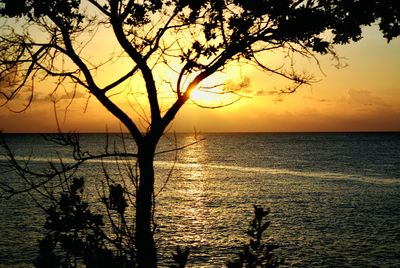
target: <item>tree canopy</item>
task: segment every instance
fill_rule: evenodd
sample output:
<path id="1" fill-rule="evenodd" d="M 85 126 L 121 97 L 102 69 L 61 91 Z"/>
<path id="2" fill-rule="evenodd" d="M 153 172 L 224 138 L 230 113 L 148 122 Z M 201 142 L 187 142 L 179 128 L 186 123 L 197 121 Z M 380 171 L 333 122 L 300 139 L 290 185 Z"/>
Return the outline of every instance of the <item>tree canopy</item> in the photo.
<path id="1" fill-rule="evenodd" d="M 400 34 L 399 18 L 400 14 L 399 2 L 392 0 L 361 0 L 357 1 L 339 0 L 306 0 L 214 1 L 139 1 L 129 0 L 121 1 L 71 0 L 67 1 L 3 0 L 0 11 L 3 17 L 16 18 L 15 23 L 3 22 L 0 44 L 2 51 L 0 59 L 1 65 L 1 81 L 18 80 L 11 89 L 1 91 L 3 105 L 16 96 L 23 86 L 31 82 L 30 77 L 37 80 L 50 76 L 57 77 L 61 84 L 68 80 L 79 86 L 87 89 L 112 113 L 123 122 L 136 139 L 141 139 L 141 130 L 107 97 L 113 89 L 137 74 L 143 78 L 150 107 L 151 120 L 150 125 L 159 124 L 158 135 L 163 131 L 183 104 L 190 98 L 190 94 L 204 79 L 225 68 L 231 63 L 239 61 L 252 63 L 263 70 L 281 75 L 293 81 L 290 91 L 307 82 L 309 77 L 290 67 L 271 68 L 261 56 L 263 52 L 281 49 L 311 57 L 317 54 L 335 53 L 332 46 L 362 39 L 362 27 L 377 24 L 388 41 Z M 99 85 L 95 72 L 102 67 L 102 63 L 86 57 L 84 48 L 99 28 L 112 28 L 121 53 L 119 57 L 128 56 L 132 61 L 130 70 L 104 86 Z M 166 82 L 175 93 L 176 101 L 169 107 L 161 109 L 156 81 L 159 75 L 154 69 L 154 65 L 166 65 L 176 73 L 176 77 Z M 116 60 L 110 51 L 109 60 Z M 178 67 L 172 67 L 172 62 L 177 62 Z"/>

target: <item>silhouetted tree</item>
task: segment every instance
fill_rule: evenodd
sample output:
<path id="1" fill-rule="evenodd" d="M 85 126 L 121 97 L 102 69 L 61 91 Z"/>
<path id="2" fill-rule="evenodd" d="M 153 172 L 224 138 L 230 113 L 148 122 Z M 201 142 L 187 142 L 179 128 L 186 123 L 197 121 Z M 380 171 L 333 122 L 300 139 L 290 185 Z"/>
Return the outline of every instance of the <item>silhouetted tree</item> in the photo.
<path id="1" fill-rule="evenodd" d="M 81 0 L 1 0 L 0 74 L 1 84 L 0 96 L 3 107 L 23 92 L 30 92 L 26 105 L 28 107 L 33 98 L 35 82 L 45 79 L 56 81 L 54 90 L 65 88 L 73 92 L 82 89 L 88 91 L 93 96 L 126 127 L 137 146 L 137 152 L 119 154 L 124 157 L 137 157 L 139 173 L 136 190 L 136 245 L 140 267 L 157 267 L 156 249 L 153 234 L 154 227 L 152 219 L 154 207 L 153 197 L 155 180 L 153 162 L 158 141 L 183 105 L 188 101 L 193 90 L 209 90 L 203 83 L 210 77 L 236 63 L 251 63 L 268 73 L 272 73 L 285 77 L 294 83 L 282 92 L 293 92 L 300 86 L 310 82 L 310 76 L 297 72 L 290 64 L 277 69 L 267 65 L 262 57 L 264 52 L 282 50 L 290 56 L 296 54 L 312 58 L 317 54 L 334 54 L 333 45 L 344 44 L 361 39 L 361 27 L 377 23 L 384 37 L 389 41 L 400 34 L 400 9 L 398 0 L 260 0 L 256 1 L 240 0 Z M 139 127 L 142 122 L 137 120 L 112 99 L 113 94 L 119 92 L 122 86 L 129 87 L 127 81 L 136 76 L 140 77 L 144 83 L 143 90 L 147 97 L 149 114 L 144 127 Z M 85 47 L 101 32 L 107 32 L 115 41 L 116 53 L 105 54 L 104 62 L 91 56 Z M 130 59 L 130 69 L 105 85 L 95 74 L 110 62 L 120 61 L 126 63 L 126 58 Z M 55 171 L 56 175 L 36 173 L 21 165 L 17 171 L 42 180 L 30 180 L 27 189 L 14 189 L 3 185 L 3 190 L 10 194 L 36 189 L 45 185 L 62 170 Z M 75 166 L 63 165 L 64 169 L 75 168 L 88 159 L 106 157 L 111 154 L 86 156 L 77 152 Z M 176 97 L 166 108 L 160 105 L 163 91 L 168 85 Z M 172 69 L 177 75 L 167 81 L 161 77 L 166 68 Z M 230 92 L 230 88 L 222 88 L 219 92 Z"/>

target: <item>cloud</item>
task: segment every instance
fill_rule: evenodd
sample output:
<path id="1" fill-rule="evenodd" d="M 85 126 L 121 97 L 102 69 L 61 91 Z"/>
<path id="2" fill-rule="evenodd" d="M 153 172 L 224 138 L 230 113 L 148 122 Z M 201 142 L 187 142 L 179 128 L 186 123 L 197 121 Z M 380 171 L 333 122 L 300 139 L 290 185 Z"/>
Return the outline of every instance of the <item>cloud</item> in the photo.
<path id="1" fill-rule="evenodd" d="M 66 100 L 70 101 L 72 99 L 85 99 L 89 96 L 88 95 L 81 91 L 72 92 L 65 92 L 62 94 L 57 94 L 57 92 L 53 93 L 49 93 L 47 94 L 40 91 L 36 92 L 35 92 L 33 100 L 35 102 L 49 102 Z M 26 96 L 27 99 L 30 96 Z"/>
<path id="2" fill-rule="evenodd" d="M 268 91 L 262 90 L 260 91 L 264 92 L 265 95 L 270 96 L 279 95 L 279 91 L 277 90 L 272 90 Z"/>
<path id="3" fill-rule="evenodd" d="M 275 96 L 279 95 L 279 92 L 275 90 L 269 90 L 263 89 L 259 89 L 254 92 L 254 96 Z"/>
<path id="4" fill-rule="evenodd" d="M 81 132 L 104 132 L 107 126 L 110 131 L 120 131 L 120 122 L 113 117 L 107 110 L 97 103 L 84 112 L 81 104 L 77 101 L 72 104 L 66 111 L 64 107 L 57 107 L 57 116 L 62 130 L 67 131 L 73 131 L 77 130 Z M 41 133 L 57 131 L 57 124 L 54 107 L 51 102 L 43 102 L 41 103 L 33 103 L 29 108 L 29 109 L 21 113 L 14 113 L 4 108 L 0 108 L 0 129 L 10 133 L 13 132 L 39 132 Z"/>
<path id="5" fill-rule="evenodd" d="M 349 89 L 347 95 L 348 96 L 343 97 L 340 102 L 345 103 L 351 105 L 355 105 L 363 107 L 382 107 L 380 108 L 386 107 L 386 108 L 390 107 L 383 99 L 377 96 L 373 95 L 370 91 L 364 90 Z"/>
<path id="6" fill-rule="evenodd" d="M 234 92 L 240 94 L 248 94 L 252 93 L 253 90 L 251 88 L 251 81 L 249 77 L 248 76 L 244 76 L 240 81 L 228 80 L 225 83 L 224 87 L 224 91 L 229 92 Z"/>
<path id="7" fill-rule="evenodd" d="M 263 88 L 255 88 L 252 86 L 253 82 L 248 76 L 244 76 L 242 80 L 238 82 L 231 80 L 226 81 L 226 84 L 224 90 L 227 91 L 233 92 L 249 96 L 276 96 L 280 94 L 280 91 L 276 90 L 267 90 Z"/>
<path id="8" fill-rule="evenodd" d="M 50 92 L 45 88 L 35 88 L 29 83 L 23 86 L 15 95 L 11 100 L 7 100 L 12 94 L 14 88 L 10 87 L 12 85 L 0 80 L 0 88 L 1 92 L 0 97 L 0 104 L 6 104 L 10 109 L 18 111 L 29 105 L 36 103 L 42 105 L 45 103 L 52 103 L 55 101 L 66 101 L 70 102 L 72 100 L 87 99 L 88 94 L 82 90 L 72 91 L 65 91 L 59 90 L 55 92 Z"/>
<path id="9" fill-rule="evenodd" d="M 61 100 L 69 100 L 73 98 L 74 99 L 80 99 L 87 98 L 88 96 L 88 95 L 81 91 L 78 91 L 74 92 L 70 92 L 66 93 L 58 98 Z"/>

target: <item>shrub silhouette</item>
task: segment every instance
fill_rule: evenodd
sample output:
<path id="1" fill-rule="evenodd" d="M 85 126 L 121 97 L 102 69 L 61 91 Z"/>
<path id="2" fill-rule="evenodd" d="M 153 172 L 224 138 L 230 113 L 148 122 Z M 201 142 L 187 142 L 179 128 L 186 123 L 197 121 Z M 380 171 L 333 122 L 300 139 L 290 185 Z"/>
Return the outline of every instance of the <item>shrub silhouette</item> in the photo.
<path id="1" fill-rule="evenodd" d="M 174 264 L 169 267 L 174 268 L 184 268 L 186 265 L 188 260 L 189 252 L 189 247 L 182 250 L 179 246 L 176 248 L 176 252 L 172 254 L 175 264 Z"/>
<path id="2" fill-rule="evenodd" d="M 89 208 L 88 203 L 82 200 L 82 196 L 84 187 L 84 178 L 79 179 L 75 178 L 72 183 L 67 192 L 61 193 L 59 201 L 58 199 L 45 211 L 47 215 L 45 225 L 47 232 L 44 238 L 39 241 L 39 255 L 34 262 L 35 267 L 76 267 L 84 265 L 87 267 L 135 267 L 135 253 L 134 249 L 123 244 L 119 233 L 110 236 L 105 233 L 105 224 L 103 219 L 103 215 L 93 213 Z M 122 191 L 118 191 L 120 186 L 111 185 L 109 198 L 102 198 L 107 207 L 116 211 L 118 218 L 122 219 L 126 205 Z M 119 232 L 123 229 L 113 228 L 114 231 Z"/>
<path id="3" fill-rule="evenodd" d="M 46 221 L 44 226 L 47 231 L 43 239 L 39 240 L 39 256 L 33 261 L 36 268 L 72 268 L 79 267 L 104 268 L 113 267 L 117 268 L 130 267 L 138 267 L 137 262 L 133 226 L 127 226 L 125 219 L 125 211 L 128 205 L 124 196 L 124 190 L 121 185 L 109 184 L 109 194 L 101 199 L 113 228 L 107 230 L 103 214 L 92 213 L 87 202 L 83 201 L 83 196 L 85 184 L 84 178 L 74 178 L 67 191 L 60 193 L 59 199 L 53 200 L 53 204 L 46 210 Z M 238 258 L 227 263 L 227 268 L 234 268 L 277 267 L 283 262 L 272 253 L 278 246 L 274 244 L 267 244 L 263 242 L 263 234 L 270 225 L 270 221 L 265 221 L 265 217 L 269 214 L 269 210 L 265 210 L 261 207 L 254 205 L 254 217 L 247 232 L 250 238 L 249 244 L 242 247 L 243 251 L 238 254 Z M 188 262 L 189 248 L 182 249 L 177 247 L 176 252 L 172 253 L 173 263 L 170 268 L 184 268 Z M 114 221 L 111 217 L 115 217 Z"/>
<path id="4" fill-rule="evenodd" d="M 265 210 L 261 207 L 254 205 L 254 218 L 250 224 L 250 228 L 247 233 L 250 238 L 249 244 L 243 247 L 243 251 L 238 254 L 238 258 L 227 263 L 227 268 L 254 268 L 258 267 L 265 268 L 272 268 L 277 267 L 284 262 L 274 255 L 273 251 L 280 247 L 277 245 L 263 242 L 263 235 L 269 226 L 271 221 L 265 221 L 265 217 L 269 214 L 270 210 L 269 209 Z"/>

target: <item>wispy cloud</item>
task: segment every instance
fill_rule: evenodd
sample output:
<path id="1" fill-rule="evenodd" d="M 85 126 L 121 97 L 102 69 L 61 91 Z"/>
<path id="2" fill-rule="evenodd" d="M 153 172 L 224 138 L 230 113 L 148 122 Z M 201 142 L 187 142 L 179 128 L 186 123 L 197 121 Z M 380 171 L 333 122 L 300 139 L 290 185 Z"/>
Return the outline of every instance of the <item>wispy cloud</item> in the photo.
<path id="1" fill-rule="evenodd" d="M 359 105 L 369 107 L 390 107 L 383 99 L 378 96 L 373 95 L 370 91 L 365 90 L 349 89 L 346 96 L 341 98 L 341 102 L 344 103 L 352 105 Z"/>
<path id="2" fill-rule="evenodd" d="M 83 92 L 79 91 L 73 92 L 65 92 L 62 94 L 53 93 L 51 94 L 46 94 L 39 91 L 40 92 L 35 93 L 34 96 L 33 101 L 38 102 L 49 102 L 66 100 L 70 101 L 72 99 L 80 99 L 87 98 L 87 94 Z"/>
<path id="3" fill-rule="evenodd" d="M 388 114 L 392 113 L 396 111 L 399 112 L 397 108 L 392 106 L 389 102 L 378 95 L 375 94 L 370 91 L 366 90 L 349 89 L 346 95 L 342 96 L 338 101 L 336 107 L 342 110 L 346 110 L 350 112 L 362 114 L 367 114 L 371 115 L 376 114 Z"/>

